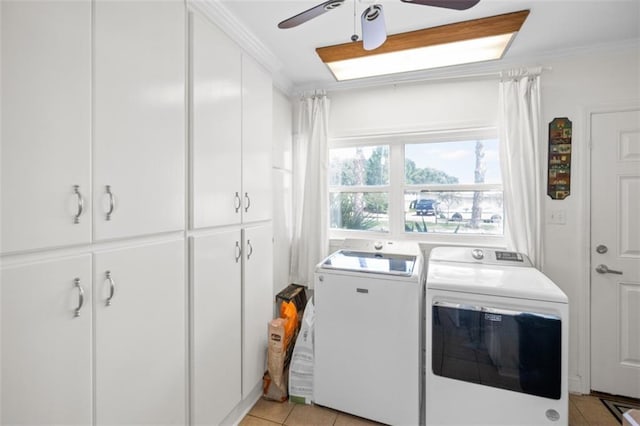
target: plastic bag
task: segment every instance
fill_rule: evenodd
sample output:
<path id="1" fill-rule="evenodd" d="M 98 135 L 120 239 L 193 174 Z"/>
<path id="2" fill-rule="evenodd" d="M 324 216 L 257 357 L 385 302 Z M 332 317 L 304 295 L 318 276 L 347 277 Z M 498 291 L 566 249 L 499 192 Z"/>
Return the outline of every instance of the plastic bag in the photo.
<path id="1" fill-rule="evenodd" d="M 291 360 L 289 371 L 289 393 L 290 401 L 298 403 L 311 404 L 313 396 L 314 350 L 314 327 L 315 313 L 312 297 L 307 303 L 302 320 L 301 328 L 296 341 Z"/>

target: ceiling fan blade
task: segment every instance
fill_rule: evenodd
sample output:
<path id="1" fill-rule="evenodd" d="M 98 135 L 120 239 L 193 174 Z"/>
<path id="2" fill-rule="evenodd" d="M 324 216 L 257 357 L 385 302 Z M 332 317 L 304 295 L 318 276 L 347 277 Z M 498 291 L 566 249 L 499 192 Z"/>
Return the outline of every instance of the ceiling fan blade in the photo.
<path id="1" fill-rule="evenodd" d="M 345 0 L 328 0 L 296 15 L 284 20 L 278 24 L 278 27 L 282 29 L 291 28 L 297 26 L 314 18 L 326 12 L 334 9 L 338 7 L 343 4 Z"/>
<path id="2" fill-rule="evenodd" d="M 428 6 L 439 7 L 458 10 L 465 10 L 470 8 L 476 5 L 481 0 L 400 0 L 404 2 Z"/>

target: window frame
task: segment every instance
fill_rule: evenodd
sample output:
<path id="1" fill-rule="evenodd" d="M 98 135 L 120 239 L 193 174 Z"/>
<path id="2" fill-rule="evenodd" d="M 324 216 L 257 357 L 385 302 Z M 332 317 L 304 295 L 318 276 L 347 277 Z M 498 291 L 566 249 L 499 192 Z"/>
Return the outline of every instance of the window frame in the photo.
<path id="1" fill-rule="evenodd" d="M 328 234 L 329 239 L 363 238 L 393 240 L 408 240 L 429 243 L 441 243 L 451 245 L 479 245 L 504 246 L 504 230 L 502 235 L 467 234 L 411 233 L 404 231 L 404 191 L 444 191 L 449 190 L 462 191 L 467 190 L 500 191 L 504 192 L 504 184 L 405 184 L 405 145 L 411 144 L 464 141 L 479 139 L 498 139 L 498 129 L 494 127 L 476 127 L 472 128 L 420 131 L 393 132 L 332 138 L 328 139 L 328 149 L 389 145 L 389 185 L 339 186 L 329 186 L 329 176 L 327 176 L 328 200 L 331 193 L 342 192 L 388 192 L 389 206 L 388 210 L 389 222 L 389 232 L 337 229 L 329 227 Z M 329 214 L 329 205 L 326 212 Z"/>

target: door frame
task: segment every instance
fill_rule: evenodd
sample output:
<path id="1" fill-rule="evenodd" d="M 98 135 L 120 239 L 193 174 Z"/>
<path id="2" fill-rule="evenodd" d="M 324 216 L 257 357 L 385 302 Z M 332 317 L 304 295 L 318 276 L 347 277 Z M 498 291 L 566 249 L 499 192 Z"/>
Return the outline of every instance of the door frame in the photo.
<path id="1" fill-rule="evenodd" d="M 570 379 L 570 389 L 586 394 L 591 393 L 591 267 L 591 219 L 592 167 L 592 118 L 596 114 L 623 112 L 640 109 L 640 100 L 621 103 L 615 103 L 583 108 L 584 126 L 584 133 L 588 146 L 583 155 L 579 155 L 577 159 L 585 165 L 584 170 L 581 176 L 586 184 L 582 207 L 585 212 L 584 233 L 586 237 L 581 256 L 582 270 L 584 275 L 583 284 L 579 291 L 578 311 L 577 315 L 581 325 L 578 329 L 578 377 Z"/>

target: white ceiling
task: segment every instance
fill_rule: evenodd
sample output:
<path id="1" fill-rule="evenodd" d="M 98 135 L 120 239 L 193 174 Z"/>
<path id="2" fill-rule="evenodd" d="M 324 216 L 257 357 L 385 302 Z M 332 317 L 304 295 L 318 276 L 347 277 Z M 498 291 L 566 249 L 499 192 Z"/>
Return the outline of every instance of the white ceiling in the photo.
<path id="1" fill-rule="evenodd" d="M 541 58 L 565 54 L 574 51 L 631 42 L 636 44 L 640 36 L 640 0 L 482 0 L 474 7 L 465 11 L 459 11 L 404 3 L 399 0 L 379 0 L 375 2 L 383 5 L 388 35 L 392 34 L 527 9 L 531 12 L 505 57 L 499 63 L 487 64 L 494 67 L 508 64 L 533 65 Z M 331 74 L 315 53 L 315 48 L 335 44 L 348 42 L 354 31 L 354 1 L 357 15 L 357 33 L 360 34 L 359 19 L 361 12 L 374 0 L 348 0 L 341 6 L 299 26 L 289 29 L 279 29 L 276 24 L 287 18 L 322 2 L 322 0 L 217 0 L 217 6 L 227 14 L 236 28 L 253 38 L 253 49 L 264 50 L 263 56 L 271 59 L 268 66 L 276 75 L 276 80 L 290 89 L 305 90 L 316 88 L 334 88 L 346 83 L 336 83 Z M 458 72 L 475 68 L 468 67 L 457 67 Z"/>

